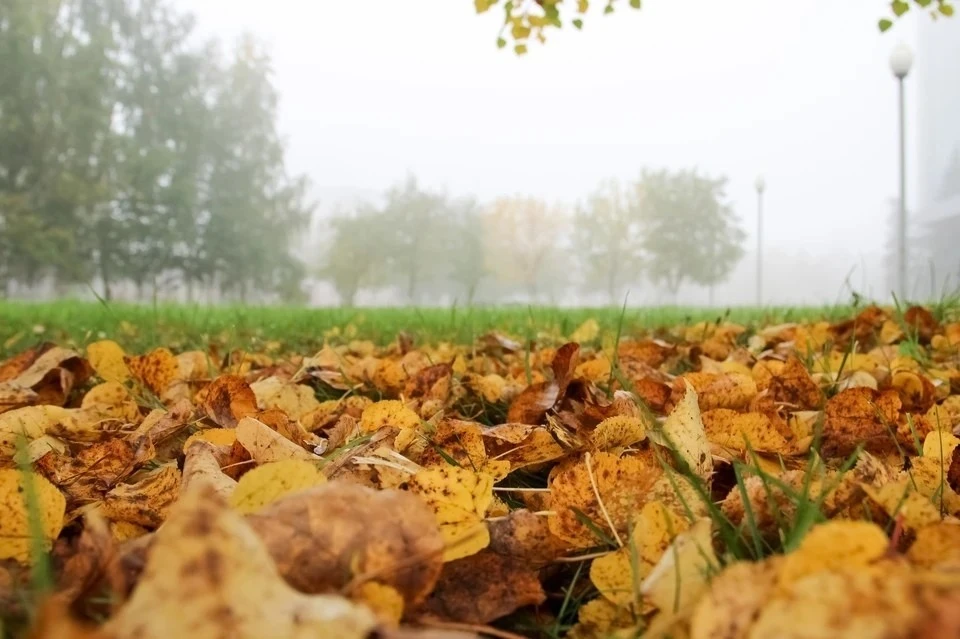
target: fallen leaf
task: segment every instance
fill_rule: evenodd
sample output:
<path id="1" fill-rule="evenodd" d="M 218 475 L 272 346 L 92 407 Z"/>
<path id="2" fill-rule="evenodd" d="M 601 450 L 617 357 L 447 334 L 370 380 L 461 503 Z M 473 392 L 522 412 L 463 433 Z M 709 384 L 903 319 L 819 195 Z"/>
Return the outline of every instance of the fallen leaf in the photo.
<path id="1" fill-rule="evenodd" d="M 488 550 L 482 550 L 476 554 L 445 563 L 439 580 L 433 592 L 422 608 L 422 613 L 430 617 L 470 624 L 486 624 L 505 616 L 525 606 L 540 605 L 546 598 L 537 573 L 519 559 L 503 556 Z"/>
<path id="2" fill-rule="evenodd" d="M 30 524 L 31 510 L 39 517 L 39 530 L 42 534 L 41 546 L 48 551 L 59 534 L 64 522 L 66 502 L 62 494 L 46 479 L 34 473 L 26 473 L 13 469 L 0 469 L 0 560 L 11 558 L 24 564 L 31 560 L 32 532 Z M 27 501 L 32 493 L 34 501 L 28 506 Z"/>
<path id="3" fill-rule="evenodd" d="M 402 595 L 407 606 L 414 606 L 422 602 L 433 589 L 441 571 L 444 543 L 433 512 L 417 496 L 398 490 L 376 490 L 343 481 L 335 481 L 288 495 L 247 517 L 248 521 L 267 548 L 287 582 L 302 592 L 315 593 L 339 591 L 356 579 L 374 580 L 395 589 Z"/>
<path id="4" fill-rule="evenodd" d="M 684 395 L 671 412 L 663 425 L 662 432 L 668 443 L 696 475 L 707 481 L 713 472 L 713 464 L 709 441 L 707 440 L 696 390 L 691 385 L 687 385 Z"/>
<path id="5" fill-rule="evenodd" d="M 237 440 L 256 462 L 262 464 L 270 462 L 297 459 L 309 461 L 320 461 L 320 457 L 307 451 L 254 418 L 245 417 L 238 424 L 235 430 Z"/>
<path id="6" fill-rule="evenodd" d="M 126 354 L 122 348 L 115 341 L 109 340 L 100 340 L 89 344 L 86 348 L 86 356 L 97 375 L 106 382 L 122 383 L 128 380 L 131 375 L 124 358 Z"/>
<path id="7" fill-rule="evenodd" d="M 194 639 L 213 639 L 226 636 L 239 639 L 327 637 L 331 639 L 364 639 L 377 624 L 372 613 L 336 595 L 303 595 L 283 582 L 262 542 L 239 514 L 232 512 L 211 489 L 200 487 L 185 494 L 172 510 L 166 523 L 156 534 L 142 577 L 130 600 L 102 627 L 112 639 L 165 639 L 188 636 Z"/>
<path id="8" fill-rule="evenodd" d="M 622 457 L 608 453 L 586 454 L 566 459 L 551 470 L 548 481 L 552 506 L 556 514 L 548 519 L 551 533 L 578 548 L 593 547 L 604 540 L 598 537 L 597 530 L 612 538 L 627 534 L 629 523 L 648 498 L 648 492 L 663 473 L 663 469 L 652 452 L 646 451 L 639 455 L 626 455 Z"/>
<path id="9" fill-rule="evenodd" d="M 118 485 L 105 495 L 103 502 L 103 512 L 106 517 L 114 521 L 124 521 L 150 528 L 156 528 L 165 521 L 169 509 L 176 499 L 179 493 L 181 474 L 175 464 L 167 464 L 145 474 L 136 483 Z"/>
<path id="10" fill-rule="evenodd" d="M 220 375 L 204 390 L 202 405 L 204 411 L 211 420 L 218 425 L 225 428 L 235 428 L 240 420 L 257 413 L 257 399 L 252 389 L 241 377 L 233 375 Z"/>
<path id="11" fill-rule="evenodd" d="M 230 497 L 230 505 L 240 512 L 246 514 L 257 512 L 267 505 L 288 494 L 324 483 L 327 479 L 319 470 L 316 464 L 303 460 L 291 459 L 267 463 L 251 470 L 242 476 Z"/>
<path id="12" fill-rule="evenodd" d="M 483 519 L 493 499 L 493 477 L 484 473 L 476 473 L 460 467 L 447 466 L 420 471 L 409 479 L 410 490 L 424 500 L 435 513 L 445 545 L 443 560 L 447 562 L 472 555 L 487 547 L 490 541 L 489 532 Z"/>

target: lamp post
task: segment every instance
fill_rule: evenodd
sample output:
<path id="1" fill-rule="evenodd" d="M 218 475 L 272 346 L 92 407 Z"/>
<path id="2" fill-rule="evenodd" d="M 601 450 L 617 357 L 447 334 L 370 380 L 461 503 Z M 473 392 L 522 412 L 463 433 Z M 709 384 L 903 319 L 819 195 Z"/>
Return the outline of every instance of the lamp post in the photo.
<path id="1" fill-rule="evenodd" d="M 900 43 L 892 51 L 890 57 L 890 68 L 898 83 L 899 121 L 899 206 L 897 246 L 898 250 L 898 262 L 897 293 L 901 301 L 905 300 L 907 288 L 907 219 L 906 196 L 905 104 L 904 81 L 910 70 L 913 62 L 913 53 L 907 45 Z"/>
<path id="2" fill-rule="evenodd" d="M 765 178 L 761 175 L 756 178 L 755 184 L 755 188 L 757 192 L 757 241 L 756 286 L 756 304 L 759 308 L 762 304 L 763 258 L 763 196 L 766 186 Z"/>

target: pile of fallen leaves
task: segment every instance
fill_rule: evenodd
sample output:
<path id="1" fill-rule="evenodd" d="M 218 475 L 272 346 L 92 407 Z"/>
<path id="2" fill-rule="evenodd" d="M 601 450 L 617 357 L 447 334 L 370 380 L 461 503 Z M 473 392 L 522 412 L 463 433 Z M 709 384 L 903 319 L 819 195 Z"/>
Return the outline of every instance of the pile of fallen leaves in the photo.
<path id="1" fill-rule="evenodd" d="M 898 312 L 870 306 L 849 322 L 778 325 L 753 329 L 720 321 L 604 341 L 591 320 L 567 339 L 522 343 L 495 333 L 469 344 L 416 345 L 404 334 L 384 349 L 363 341 L 333 341 L 311 356 L 216 351 L 126 353 L 113 341 L 94 342 L 82 353 L 45 343 L 0 363 L 0 611 L 9 629 L 36 637 L 131 638 L 441 637 L 470 636 L 767 638 L 960 636 L 960 395 L 960 322 L 939 321 L 924 307 Z"/>

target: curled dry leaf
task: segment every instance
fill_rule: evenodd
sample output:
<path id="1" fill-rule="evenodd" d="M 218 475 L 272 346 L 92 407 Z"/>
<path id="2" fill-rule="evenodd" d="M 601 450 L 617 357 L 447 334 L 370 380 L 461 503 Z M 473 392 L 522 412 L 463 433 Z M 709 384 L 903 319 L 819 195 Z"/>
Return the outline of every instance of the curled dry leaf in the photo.
<path id="1" fill-rule="evenodd" d="M 747 408 L 758 392 L 756 383 L 750 375 L 743 373 L 693 373 L 685 374 L 674 382 L 674 398 L 681 397 L 686 394 L 685 381 L 695 390 L 699 405 L 701 410 L 708 410 L 716 408 L 724 408 L 741 410 Z"/>
<path id="2" fill-rule="evenodd" d="M 303 592 L 316 593 L 339 591 L 355 581 L 374 580 L 397 590 L 409 607 L 421 603 L 433 589 L 441 570 L 444 543 L 433 512 L 416 496 L 397 490 L 375 490 L 344 481 L 336 481 L 285 496 L 249 517 L 248 521 L 276 562 L 279 570 L 288 583 Z"/>
<path id="3" fill-rule="evenodd" d="M 105 517 L 113 521 L 123 521 L 151 528 L 155 528 L 165 521 L 169 509 L 179 494 L 181 474 L 175 464 L 166 464 L 141 476 L 136 483 L 119 485 L 105 495 L 102 506 Z"/>
<path id="4" fill-rule="evenodd" d="M 360 428 L 362 432 L 367 433 L 375 432 L 385 427 L 391 427 L 399 429 L 417 429 L 421 423 L 418 415 L 398 400 L 384 400 L 364 407 L 360 422 Z"/>
<path id="5" fill-rule="evenodd" d="M 166 523 L 156 534 L 142 577 L 131 598 L 103 627 L 112 639 L 165 639 L 188 636 L 195 639 L 284 637 L 288 639 L 304 639 L 321 636 L 333 639 L 364 639 L 377 624 L 372 612 L 336 595 L 304 595 L 294 590 L 281 579 L 263 543 L 239 514 L 232 512 L 213 491 L 202 486 L 185 494 L 172 511 Z"/>
<path id="6" fill-rule="evenodd" d="M 257 399 L 252 389 L 241 377 L 234 375 L 220 375 L 203 392 L 202 407 L 207 416 L 216 424 L 225 428 L 235 428 L 240 420 L 257 412 Z"/>
<path id="7" fill-rule="evenodd" d="M 220 499 L 228 500 L 237 486 L 237 481 L 227 475 L 221 470 L 221 466 L 217 458 L 214 445 L 205 441 L 195 441 L 185 448 L 185 457 L 181 490 L 185 492 L 197 488 L 202 484 L 208 486 L 211 491 L 217 494 Z"/>
<path id="8" fill-rule="evenodd" d="M 270 428 L 262 422 L 250 417 L 244 417 L 235 428 L 237 441 L 250 455 L 256 462 L 261 464 L 276 461 L 295 459 L 310 461 L 320 461 L 321 457 L 309 452 Z"/>
<path id="9" fill-rule="evenodd" d="M 773 421 L 766 415 L 754 412 L 748 413 L 741 413 L 727 409 L 713 409 L 702 413 L 702 419 L 707 439 L 712 443 L 727 449 L 744 452 L 749 450 L 787 455 L 795 454 L 800 451 L 786 436 L 777 429 Z"/>
<path id="10" fill-rule="evenodd" d="M 510 423 L 485 429 L 481 432 L 485 439 L 487 452 L 491 459 L 509 461 L 513 470 L 558 459 L 567 453 L 556 441 L 547 428 L 523 424 Z"/>

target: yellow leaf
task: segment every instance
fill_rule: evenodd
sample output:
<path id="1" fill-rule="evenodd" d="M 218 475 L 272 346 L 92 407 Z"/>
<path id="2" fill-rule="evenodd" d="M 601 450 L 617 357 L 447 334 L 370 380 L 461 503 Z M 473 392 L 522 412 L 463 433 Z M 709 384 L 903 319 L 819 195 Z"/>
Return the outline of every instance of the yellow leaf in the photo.
<path id="1" fill-rule="evenodd" d="M 713 471 L 713 464 L 709 442 L 706 436 L 698 402 L 698 396 L 692 385 L 687 382 L 685 394 L 668 416 L 663 426 L 663 433 L 669 444 L 687 463 L 692 471 L 704 479 L 709 479 Z"/>
<path id="2" fill-rule="evenodd" d="M 56 487 L 43 477 L 34 473 L 25 474 L 16 469 L 0 469 L 0 560 L 11 558 L 22 563 L 30 562 L 31 540 L 30 515 L 27 509 L 25 485 L 28 481 L 32 483 L 33 494 L 36 495 L 36 504 L 30 504 L 41 521 L 42 541 L 44 549 L 49 550 L 62 529 L 66 505 L 66 500 Z"/>
<path id="3" fill-rule="evenodd" d="M 21 434 L 28 442 L 42 437 L 58 426 L 64 426 L 66 430 L 74 430 L 76 426 L 76 421 L 72 410 L 50 405 L 41 405 L 37 406 L 29 406 L 0 413 L 0 457 L 14 455 L 17 439 Z"/>
<path id="4" fill-rule="evenodd" d="M 637 417 L 621 416 L 615 416 L 602 420 L 590 435 L 590 442 L 593 447 L 602 450 L 629 446 L 646 439 L 646 429 L 643 420 Z"/>
<path id="5" fill-rule="evenodd" d="M 194 441 L 205 441 L 217 446 L 230 446 L 236 441 L 237 437 L 236 430 L 231 428 L 211 428 L 195 432 L 187 438 L 184 443 L 182 449 L 185 452 Z"/>
<path id="6" fill-rule="evenodd" d="M 230 498 L 230 505 L 243 514 L 252 513 L 288 494 L 323 483 L 327 480 L 319 470 L 316 464 L 302 460 L 291 459 L 264 464 L 245 473 L 240 479 Z"/>
<path id="7" fill-rule="evenodd" d="M 88 345 L 86 349 L 86 356 L 97 375 L 106 382 L 113 382 L 122 383 L 130 378 L 130 372 L 125 361 L 125 351 L 113 340 L 101 340 Z"/>
<path id="8" fill-rule="evenodd" d="M 943 522 L 919 528 L 916 532 L 916 538 L 907 553 L 908 559 L 916 565 L 928 568 L 939 566 L 949 566 L 955 570 L 960 567 L 960 524 Z"/>
<path id="9" fill-rule="evenodd" d="M 579 548 L 587 548 L 599 544 L 597 528 L 611 538 L 625 537 L 638 511 L 649 498 L 651 489 L 664 474 L 663 468 L 650 450 L 637 455 L 620 456 L 604 452 L 569 458 L 553 468 L 548 478 L 552 510 L 557 514 L 548 518 L 548 525 L 552 534 Z M 584 519 L 591 521 L 593 526 L 585 524 Z"/>
<path id="10" fill-rule="evenodd" d="M 258 407 L 263 410 L 272 409 L 278 409 L 284 412 L 293 420 L 298 420 L 317 408 L 320 404 L 312 388 L 306 385 L 286 383 L 275 377 L 270 377 L 250 385 L 256 397 Z"/>
<path id="11" fill-rule="evenodd" d="M 121 383 L 116 381 L 107 381 L 90 389 L 83 398 L 80 408 L 93 410 L 104 416 L 125 421 L 129 423 L 138 421 L 139 414 L 139 408 L 135 400 Z"/>
<path id="12" fill-rule="evenodd" d="M 684 615 L 689 613 L 692 607 L 708 587 L 709 579 L 719 568 L 719 563 L 713 548 L 711 520 L 707 519 L 700 519 L 688 530 L 677 535 L 660 560 L 652 569 L 639 588 L 645 599 L 651 603 L 664 615 Z"/>
<path id="13" fill-rule="evenodd" d="M 402 429 L 406 428 L 415 429 L 420 426 L 420 418 L 414 411 L 408 408 L 401 402 L 397 400 L 384 400 L 370 405 L 364 408 L 360 423 L 360 428 L 363 433 L 372 433 L 386 426 Z"/>
<path id="14" fill-rule="evenodd" d="M 889 540 L 881 528 L 875 524 L 865 521 L 832 520 L 816 526 L 805 536 L 796 550 L 785 556 L 779 577 L 779 583 L 783 585 L 790 584 L 816 572 L 835 570 L 844 567 L 856 567 L 865 566 L 883 557 L 889 544 Z"/>
<path id="15" fill-rule="evenodd" d="M 891 517 L 901 517 L 904 526 L 909 530 L 914 530 L 941 521 L 941 515 L 930 499 L 918 493 L 908 479 L 898 481 L 885 484 L 879 488 L 861 483 L 861 487 L 871 500 L 877 503 Z"/>
<path id="16" fill-rule="evenodd" d="M 598 337 L 600 330 L 599 324 L 595 318 L 589 318 L 570 334 L 569 341 L 580 343 L 591 342 Z"/>
<path id="17" fill-rule="evenodd" d="M 635 525 L 628 544 L 614 552 L 594 560 L 590 569 L 590 579 L 604 597 L 618 606 L 637 606 L 640 602 L 639 586 L 652 569 L 657 564 L 676 535 L 689 527 L 686 520 L 676 517 L 659 500 L 645 504 Z"/>
<path id="18" fill-rule="evenodd" d="M 394 587 L 374 581 L 368 581 L 359 586 L 354 593 L 354 599 L 363 603 L 373 611 L 379 620 L 391 627 L 398 626 L 404 612 L 404 598 Z"/>
<path id="19" fill-rule="evenodd" d="M 945 466 L 949 467 L 954 451 L 960 443 L 960 439 L 951 433 L 940 430 L 935 430 L 927 434 L 924 440 L 922 453 L 923 457 L 944 461 Z"/>
<path id="20" fill-rule="evenodd" d="M 630 629 L 630 633 L 625 636 L 632 636 L 638 634 L 634 629 L 637 624 L 634 614 L 627 608 L 618 606 L 601 597 L 591 600 L 578 609 L 578 622 L 565 637 L 569 639 L 596 639 L 621 636 L 617 631 Z"/>
<path id="21" fill-rule="evenodd" d="M 420 471 L 410 479 L 410 489 L 422 498 L 434 511 L 446 546 L 443 558 L 447 562 L 475 554 L 490 544 L 489 532 L 483 519 L 493 500 L 493 477 L 484 473 L 475 473 L 461 467 L 447 466 Z"/>
<path id="22" fill-rule="evenodd" d="M 310 461 L 319 461 L 320 457 L 306 450 L 254 418 L 245 416 L 238 424 L 235 430 L 237 440 L 250 454 L 253 459 L 261 464 L 276 461 L 295 459 Z"/>

